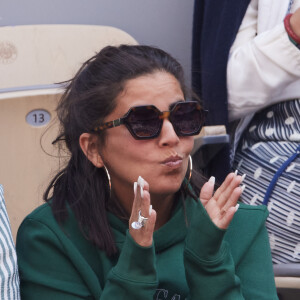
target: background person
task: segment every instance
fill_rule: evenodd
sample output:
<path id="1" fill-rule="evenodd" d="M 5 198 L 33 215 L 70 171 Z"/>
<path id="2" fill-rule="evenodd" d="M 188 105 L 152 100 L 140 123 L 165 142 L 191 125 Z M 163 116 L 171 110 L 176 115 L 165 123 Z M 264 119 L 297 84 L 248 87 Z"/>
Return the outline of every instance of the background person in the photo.
<path id="1" fill-rule="evenodd" d="M 235 155 L 232 169 L 238 169 L 241 174 L 248 174 L 244 182 L 247 188 L 241 199 L 245 204 L 266 204 L 271 212 L 267 222 L 274 263 L 300 262 L 299 209 L 299 160 L 297 154 L 300 137 L 299 115 L 300 51 L 296 44 L 300 42 L 300 0 L 289 1 L 247 0 L 232 4 L 220 3 L 213 12 L 213 1 L 195 1 L 195 8 L 194 49 L 194 84 L 202 93 L 202 97 L 210 112 L 210 124 L 214 124 L 216 120 L 224 124 L 239 120 L 233 143 L 232 158 L 239 141 L 240 145 Z M 224 174 L 224 167 L 214 159 L 211 168 L 218 174 Z M 230 160 L 229 151 L 223 152 L 218 157 L 227 161 L 227 168 Z M 212 25 L 208 25 L 208 20 L 217 20 Z M 291 12 L 292 16 L 284 21 L 285 17 Z M 205 39 L 207 34 L 215 39 Z M 200 58 L 198 49 L 202 49 Z M 203 5 L 207 7 L 204 14 Z"/>
<path id="2" fill-rule="evenodd" d="M 0 184 L 0 299 L 7 300 L 20 300 L 19 282 L 19 278 L 17 262 L 17 258 L 14 244 L 11 232 L 10 224 L 5 204 L 4 197 L 3 188 Z"/>
<path id="3" fill-rule="evenodd" d="M 263 204 L 267 205 L 270 213 L 266 223 L 269 233 L 273 263 L 300 263 L 300 211 L 299 207 L 300 199 L 299 179 L 300 165 L 299 151 L 300 133 L 300 50 L 293 42 L 289 34 L 291 27 L 298 35 L 300 45 L 300 1 L 284 1 L 271 5 L 272 10 L 263 5 L 263 1 L 251 1 L 235 42 L 232 47 L 228 67 L 229 115 L 233 119 L 243 117 L 241 122 L 236 132 L 237 140 L 242 135 L 239 147 L 236 152 L 233 167 L 248 175 L 245 180 L 248 189 L 242 197 L 243 202 L 255 205 Z M 251 78 L 251 84 L 245 90 L 246 77 Z M 242 74 L 235 78 L 233 74 L 237 73 Z M 251 119 L 251 124 L 245 127 Z M 236 66 L 242 62 L 242 66 Z M 292 13 L 291 17 L 286 15 Z"/>

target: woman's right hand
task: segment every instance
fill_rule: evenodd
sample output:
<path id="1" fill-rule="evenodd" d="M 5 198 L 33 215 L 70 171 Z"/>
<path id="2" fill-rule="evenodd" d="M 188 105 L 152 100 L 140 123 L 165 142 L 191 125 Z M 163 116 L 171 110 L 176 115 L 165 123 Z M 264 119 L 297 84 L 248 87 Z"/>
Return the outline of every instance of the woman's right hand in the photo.
<path id="1" fill-rule="evenodd" d="M 240 185 L 245 177 L 245 175 L 241 176 L 235 174 L 237 173 L 230 173 L 226 178 L 219 188 L 214 193 L 214 177 L 204 184 L 201 190 L 199 198 L 211 219 L 216 226 L 221 229 L 227 229 L 238 207 L 237 202 L 245 187 Z"/>
<path id="2" fill-rule="evenodd" d="M 298 8 L 293 14 L 290 19 L 290 25 L 295 34 L 300 38 L 300 8 Z"/>
<path id="3" fill-rule="evenodd" d="M 156 210 L 152 209 L 149 190 L 149 185 L 143 178 L 139 177 L 138 181 L 135 184 L 136 188 L 135 189 L 135 195 L 131 215 L 129 221 L 129 232 L 132 237 L 136 243 L 143 247 L 148 247 L 152 245 L 153 239 L 153 235 L 156 219 Z M 146 218 L 148 218 L 144 226 L 139 229 L 133 228 L 132 224 L 138 221 L 139 215 L 139 211 L 141 211 L 141 215 Z"/>

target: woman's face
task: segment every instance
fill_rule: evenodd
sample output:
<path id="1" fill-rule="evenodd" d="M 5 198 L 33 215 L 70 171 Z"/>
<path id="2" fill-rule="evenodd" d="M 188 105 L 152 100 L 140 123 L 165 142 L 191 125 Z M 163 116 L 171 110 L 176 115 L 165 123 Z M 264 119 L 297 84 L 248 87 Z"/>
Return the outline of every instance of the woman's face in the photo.
<path id="1" fill-rule="evenodd" d="M 188 162 L 188 158 L 193 146 L 193 137 L 178 137 L 175 132 L 172 125 L 168 119 L 164 119 L 161 132 L 157 138 L 146 140 L 136 140 L 124 125 L 106 130 L 106 138 L 105 145 L 100 148 L 100 155 L 111 176 L 112 187 L 119 197 L 122 193 L 126 195 L 129 190 L 133 192 L 133 184 L 141 175 L 149 184 L 151 194 L 163 195 L 169 195 L 174 193 L 179 189 L 187 170 Z M 145 105 L 153 105 L 162 111 L 168 111 L 170 104 L 185 99 L 179 83 L 173 75 L 165 72 L 155 72 L 155 73 L 143 76 L 127 81 L 124 89 L 118 96 L 116 100 L 117 105 L 114 111 L 104 119 L 106 122 L 120 118 L 133 106 Z"/>

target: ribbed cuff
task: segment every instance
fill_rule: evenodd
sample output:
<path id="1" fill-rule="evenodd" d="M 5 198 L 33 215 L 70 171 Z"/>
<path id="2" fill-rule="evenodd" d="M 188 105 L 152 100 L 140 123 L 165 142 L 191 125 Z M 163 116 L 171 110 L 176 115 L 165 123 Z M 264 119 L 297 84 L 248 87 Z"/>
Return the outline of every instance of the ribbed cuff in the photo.
<path id="1" fill-rule="evenodd" d="M 198 258 L 205 261 L 213 261 L 217 260 L 222 256 L 224 251 L 223 238 L 226 231 L 219 228 L 213 223 L 202 204 L 199 202 L 193 214 L 190 226 L 188 230 L 186 241 L 186 251 L 191 253 Z"/>
<path id="2" fill-rule="evenodd" d="M 127 280 L 132 281 L 148 283 L 153 283 L 157 281 L 155 262 L 155 251 L 153 243 L 150 247 L 143 247 L 137 244 L 133 239 L 127 230 L 125 241 L 120 254 L 118 262 L 114 268 L 113 271 L 114 274 Z"/>

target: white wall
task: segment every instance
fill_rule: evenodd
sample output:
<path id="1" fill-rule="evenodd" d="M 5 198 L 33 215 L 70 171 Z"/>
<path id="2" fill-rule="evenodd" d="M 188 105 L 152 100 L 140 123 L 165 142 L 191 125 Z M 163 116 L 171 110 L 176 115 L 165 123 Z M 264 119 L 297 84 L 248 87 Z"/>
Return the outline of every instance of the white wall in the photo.
<path id="1" fill-rule="evenodd" d="M 44 24 L 81 24 L 104 25 L 114 26 L 124 30 L 134 37 L 141 44 L 145 44 L 157 46 L 168 52 L 180 61 L 185 70 L 187 81 L 190 82 L 191 55 L 193 5 L 195 0 L 0 0 L 0 26 L 11 25 Z"/>

